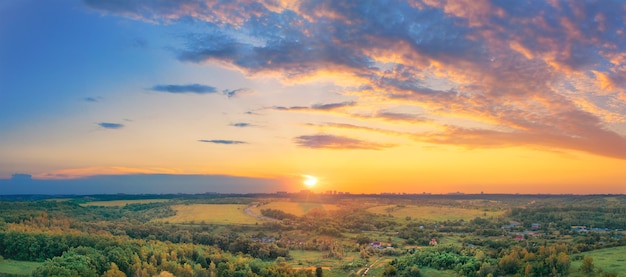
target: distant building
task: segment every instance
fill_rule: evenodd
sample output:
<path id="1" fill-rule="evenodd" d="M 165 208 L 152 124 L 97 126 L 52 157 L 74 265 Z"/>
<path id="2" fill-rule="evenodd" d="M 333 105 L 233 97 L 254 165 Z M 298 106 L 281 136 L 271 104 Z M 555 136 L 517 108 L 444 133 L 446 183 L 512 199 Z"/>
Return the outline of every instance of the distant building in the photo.
<path id="1" fill-rule="evenodd" d="M 540 228 L 540 224 L 538 223 L 532 223 L 531 225 L 531 229 L 538 229 Z"/>
<path id="2" fill-rule="evenodd" d="M 288 192 L 284 191 L 278 191 L 277 190 L 276 195 L 282 195 L 283 196 L 288 194 Z"/>

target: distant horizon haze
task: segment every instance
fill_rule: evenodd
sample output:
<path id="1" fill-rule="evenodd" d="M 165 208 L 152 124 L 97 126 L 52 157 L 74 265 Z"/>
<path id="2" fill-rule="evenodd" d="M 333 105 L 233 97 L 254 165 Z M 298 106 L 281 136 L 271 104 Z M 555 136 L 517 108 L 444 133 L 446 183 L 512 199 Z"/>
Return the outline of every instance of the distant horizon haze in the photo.
<path id="1" fill-rule="evenodd" d="M 31 174 L 19 173 L 14 175 L 9 179 L 0 179 L 0 195 L 18 195 L 31 194 L 54 195 L 81 195 L 104 194 L 181 194 L 226 193 L 246 194 L 251 193 L 274 193 L 282 191 L 290 193 L 298 193 L 302 191 L 309 191 L 319 194 L 324 194 L 328 192 L 356 194 L 433 194 L 437 195 L 468 194 L 573 194 L 583 195 L 596 194 L 626 194 L 625 190 L 620 192 L 619 187 L 614 191 L 599 192 L 595 189 L 576 193 L 571 192 L 567 193 L 557 191 L 549 192 L 541 192 L 529 190 L 523 190 L 521 185 L 510 187 L 517 190 L 507 190 L 503 189 L 490 191 L 480 190 L 446 190 L 444 186 L 439 190 L 422 191 L 414 190 L 395 190 L 391 187 L 378 186 L 381 190 L 354 190 L 342 189 L 346 186 L 338 186 L 333 189 L 313 187 L 298 183 L 299 179 L 261 178 L 221 175 L 183 174 L 134 174 L 112 175 L 99 175 L 62 179 L 33 179 Z M 455 186 L 459 188 L 469 186 Z"/>

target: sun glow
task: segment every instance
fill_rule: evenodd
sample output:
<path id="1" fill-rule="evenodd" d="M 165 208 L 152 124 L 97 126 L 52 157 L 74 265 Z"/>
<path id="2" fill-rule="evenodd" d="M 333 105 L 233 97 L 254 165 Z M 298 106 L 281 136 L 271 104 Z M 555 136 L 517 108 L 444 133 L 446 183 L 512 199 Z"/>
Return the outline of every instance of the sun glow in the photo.
<path id="1" fill-rule="evenodd" d="M 308 187 L 311 188 L 315 186 L 317 184 L 318 180 L 316 177 L 309 175 L 303 175 L 304 179 L 303 184 Z"/>

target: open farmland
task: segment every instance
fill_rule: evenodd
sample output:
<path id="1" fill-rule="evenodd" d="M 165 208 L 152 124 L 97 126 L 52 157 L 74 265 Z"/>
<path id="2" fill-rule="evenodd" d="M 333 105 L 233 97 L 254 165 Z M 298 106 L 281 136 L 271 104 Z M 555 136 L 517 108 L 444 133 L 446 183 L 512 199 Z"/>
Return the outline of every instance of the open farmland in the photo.
<path id="1" fill-rule="evenodd" d="M 176 212 L 175 216 L 159 219 L 158 221 L 174 223 L 196 223 L 219 224 L 254 224 L 260 222 L 260 220 L 245 213 L 247 205 L 237 204 L 192 204 L 188 205 L 173 205 L 172 207 Z"/>
<path id="2" fill-rule="evenodd" d="M 389 214 L 395 217 L 401 217 L 399 218 L 409 217 L 426 220 L 440 221 L 451 220 L 470 220 L 479 217 L 485 217 L 500 216 L 503 212 L 486 211 L 478 209 L 470 209 L 442 206 L 423 206 L 405 205 L 407 206 L 399 205 L 386 205 L 382 206 L 378 206 L 367 209 L 368 212 L 379 214 Z"/>
<path id="3" fill-rule="evenodd" d="M 261 214 L 261 209 L 273 209 L 280 210 L 284 212 L 298 216 L 301 216 L 307 213 L 311 210 L 316 209 L 320 209 L 326 211 L 338 210 L 338 206 L 334 204 L 328 204 L 305 202 L 277 201 L 274 201 L 276 202 L 272 202 L 252 208 L 251 211 L 256 214 Z"/>
<path id="4" fill-rule="evenodd" d="M 126 205 L 137 204 L 141 204 L 156 203 L 167 202 L 171 200 L 165 199 L 142 199 L 140 200 L 124 200 L 102 201 L 95 201 L 82 204 L 82 206 L 92 206 L 113 207 L 122 207 Z"/>

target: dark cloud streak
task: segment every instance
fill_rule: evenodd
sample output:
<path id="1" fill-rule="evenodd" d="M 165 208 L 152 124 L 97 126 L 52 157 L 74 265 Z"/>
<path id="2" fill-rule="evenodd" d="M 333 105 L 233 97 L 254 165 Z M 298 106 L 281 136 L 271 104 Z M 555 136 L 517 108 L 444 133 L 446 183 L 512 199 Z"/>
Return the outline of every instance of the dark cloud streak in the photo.
<path id="1" fill-rule="evenodd" d="M 99 122 L 101 123 L 96 123 L 101 127 L 107 129 L 120 129 L 124 127 L 126 125 L 118 123 L 103 122 Z"/>
<path id="2" fill-rule="evenodd" d="M 205 85 L 197 84 L 189 84 L 185 85 L 156 85 L 151 88 L 151 90 L 160 92 L 164 92 L 176 94 L 184 94 L 188 93 L 199 94 L 206 94 L 217 93 L 217 89 L 214 87 Z"/>
<path id="3" fill-rule="evenodd" d="M 204 140 L 198 140 L 198 142 L 209 143 L 219 144 L 230 145 L 243 144 L 247 144 L 247 142 L 234 140 L 206 140 L 202 139 Z"/>
<path id="4" fill-rule="evenodd" d="M 271 109 L 283 111 L 307 111 L 305 110 L 314 111 L 327 111 L 336 110 L 341 108 L 355 106 L 357 103 L 354 101 L 348 101 L 344 102 L 332 103 L 323 104 L 317 103 L 319 104 L 314 104 L 309 107 L 305 106 L 292 106 L 288 107 L 282 106 L 277 106 L 271 107 Z"/>

